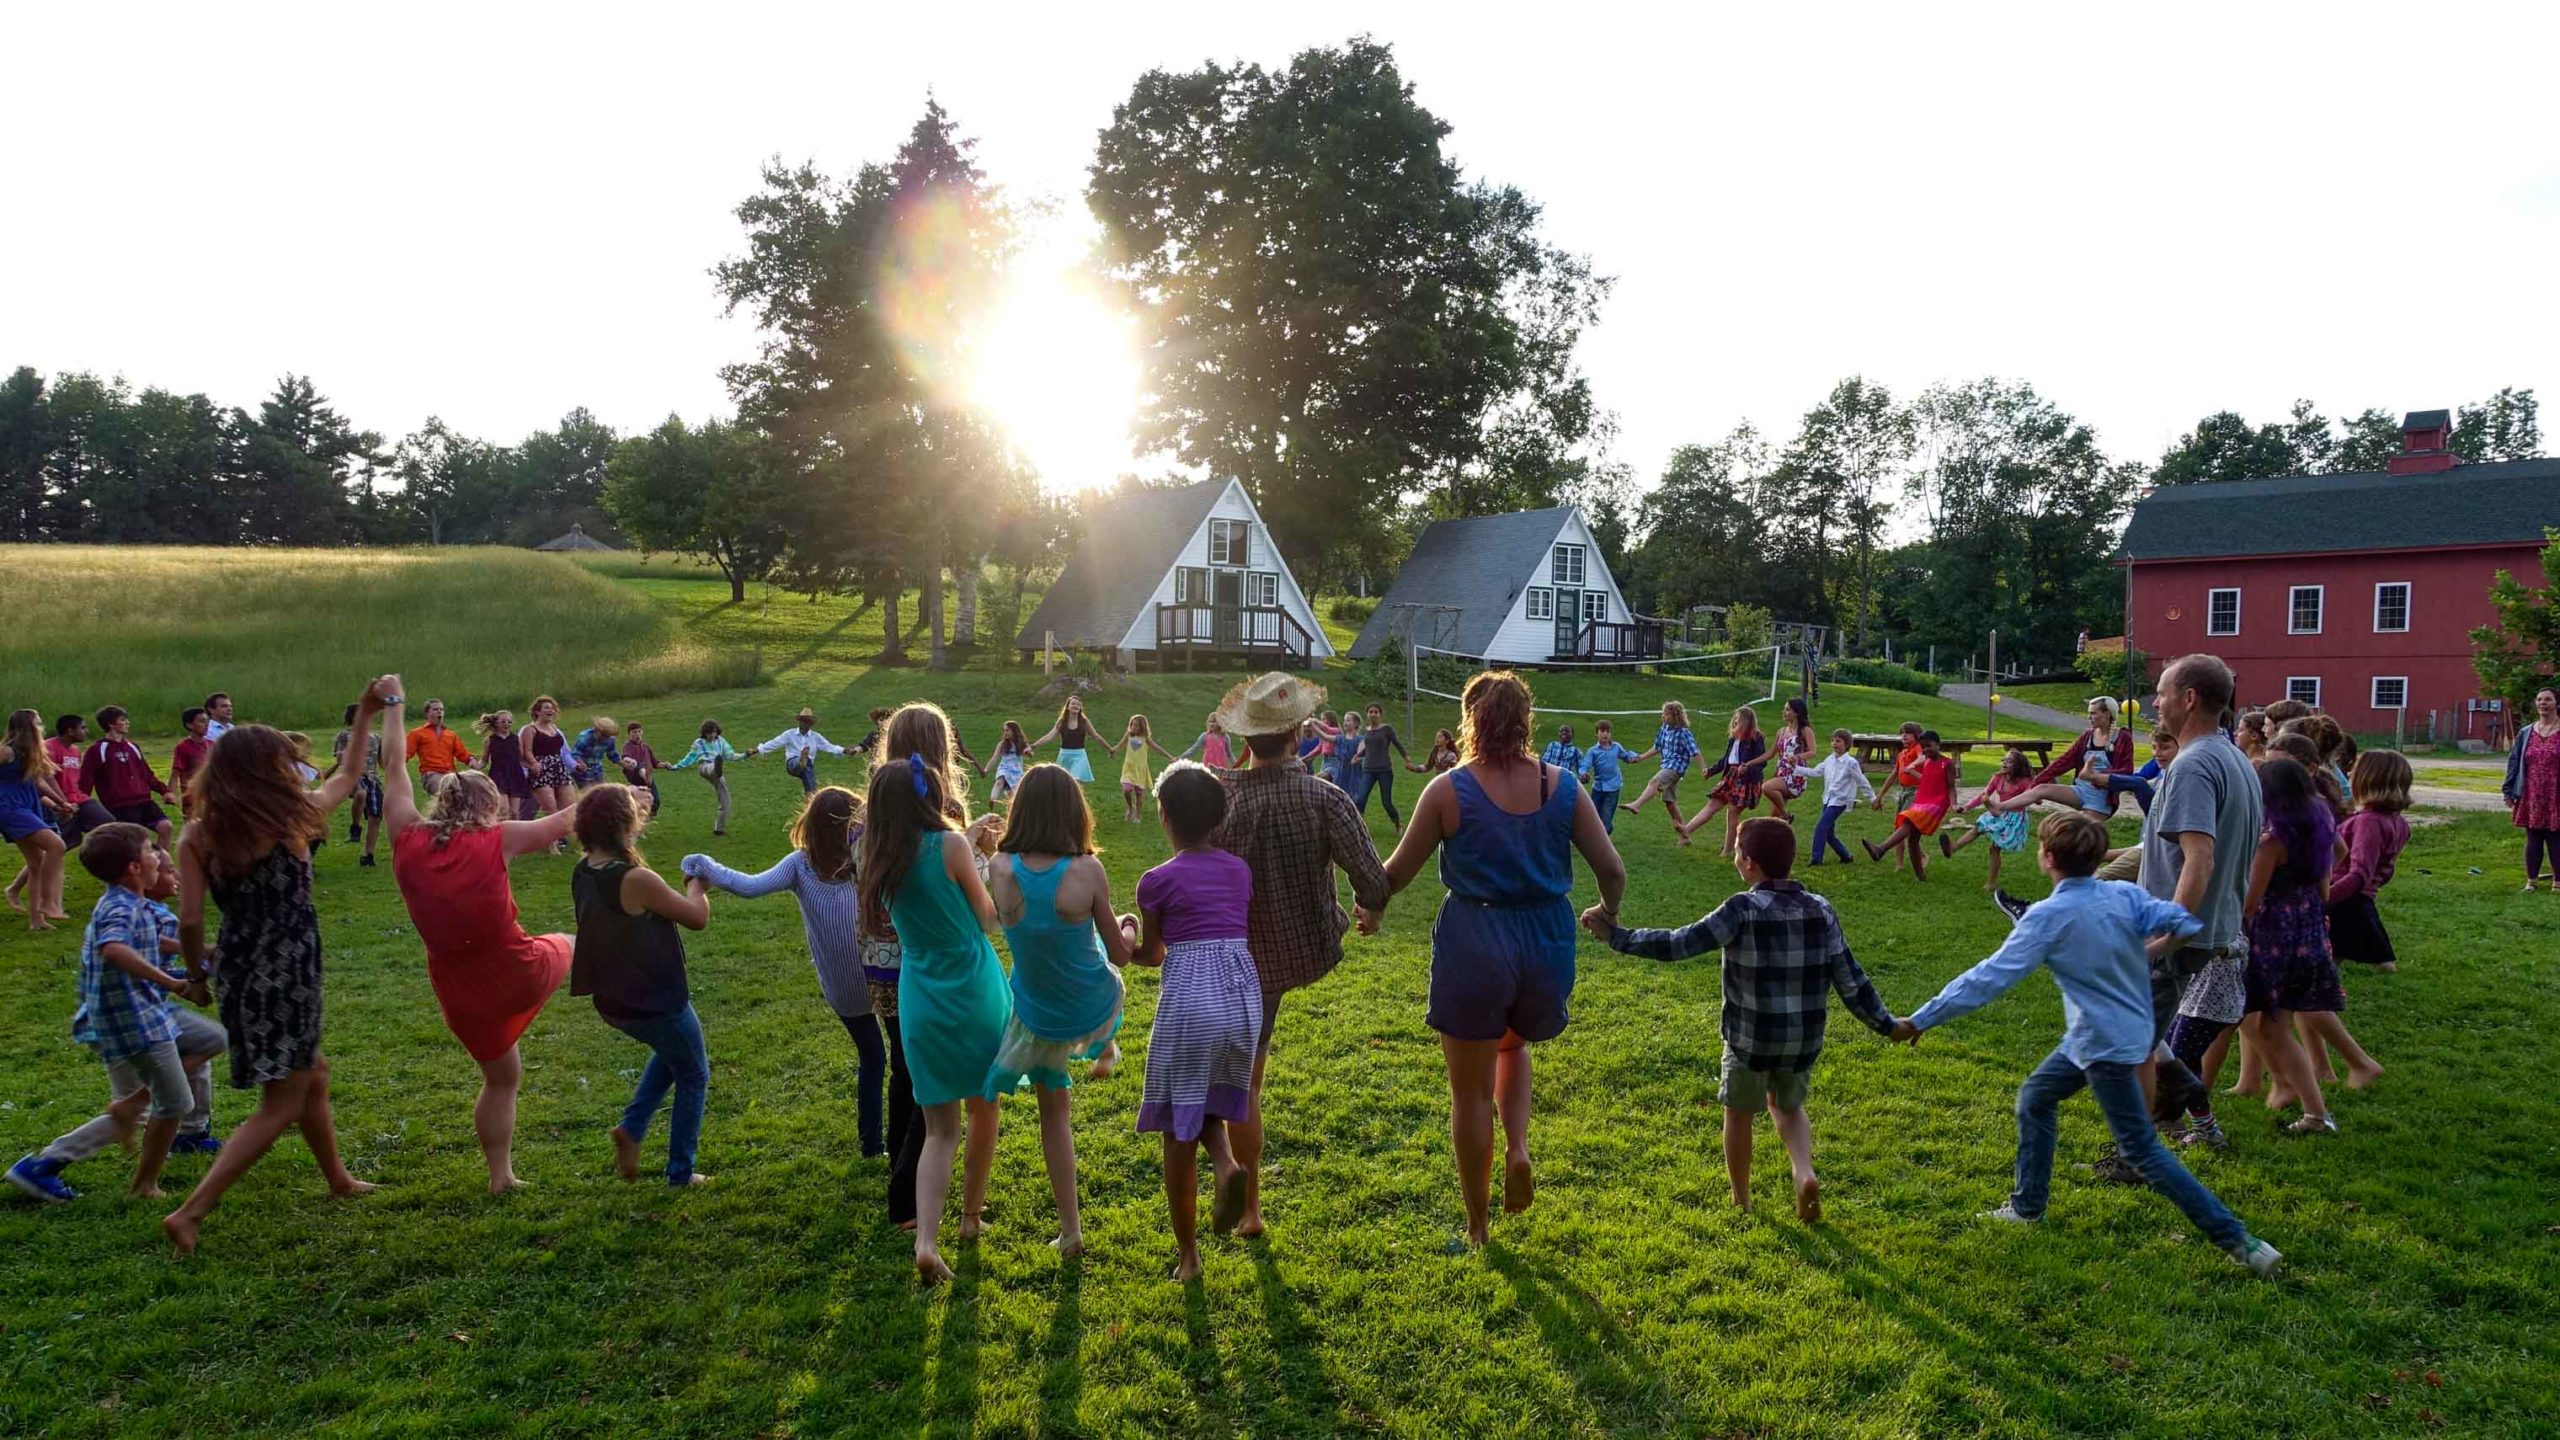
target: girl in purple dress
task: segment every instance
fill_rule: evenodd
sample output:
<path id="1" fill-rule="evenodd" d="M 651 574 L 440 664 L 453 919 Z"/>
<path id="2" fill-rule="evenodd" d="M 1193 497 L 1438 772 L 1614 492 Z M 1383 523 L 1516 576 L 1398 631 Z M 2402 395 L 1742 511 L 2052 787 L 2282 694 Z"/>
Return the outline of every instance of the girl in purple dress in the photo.
<path id="1" fill-rule="evenodd" d="M 532 774 L 525 758 L 522 737 L 516 733 L 513 712 L 503 709 L 481 715 L 474 728 L 484 739 L 482 766 L 506 801 L 510 812 L 517 820 L 531 820 L 535 815 Z"/>
<path id="2" fill-rule="evenodd" d="M 2276 1083 L 2271 1106 L 2287 1096 L 2298 1098 L 2304 1113 L 2286 1129 L 2297 1136 L 2337 1131 L 2308 1054 L 2293 1028 L 2296 1013 L 2344 1011 L 2345 999 L 2327 931 L 2326 886 L 2335 856 L 2338 823 L 2301 763 L 2278 754 L 2261 762 L 2259 772 L 2266 817 L 2244 908 L 2248 941 L 2244 1043 L 2263 1058 Z"/>

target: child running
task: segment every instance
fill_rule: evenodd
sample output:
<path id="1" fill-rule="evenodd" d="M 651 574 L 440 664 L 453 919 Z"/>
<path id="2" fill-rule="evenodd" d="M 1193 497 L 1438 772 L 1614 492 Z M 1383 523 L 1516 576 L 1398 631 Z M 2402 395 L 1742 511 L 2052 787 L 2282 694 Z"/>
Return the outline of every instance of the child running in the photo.
<path id="1" fill-rule="evenodd" d="M 189 793 L 194 777 L 201 772 L 215 744 L 207 735 L 212 722 L 209 710 L 199 707 L 187 707 L 181 714 L 182 738 L 174 748 L 171 763 L 170 784 L 179 792 L 182 818 L 192 818 L 193 808 Z"/>
<path id="2" fill-rule="evenodd" d="M 1582 772 L 1584 752 L 1575 742 L 1575 731 L 1571 725 L 1560 725 L 1553 740 L 1541 751 L 1540 762 L 1579 776 Z M 1433 753 L 1436 760 L 1440 752 L 1439 746 L 1445 741 L 1448 745 L 1449 765 L 1433 766 L 1433 772 L 1454 767 L 1457 762 L 1454 738 L 1445 728 L 1435 732 Z"/>
<path id="3" fill-rule="evenodd" d="M 1758 805 L 1763 790 L 1767 740 L 1758 727 L 1756 711 L 1748 705 L 1737 707 L 1728 721 L 1728 750 L 1707 770 L 1707 778 L 1716 781 L 1707 805 L 1685 824 L 1676 823 L 1674 828 L 1681 846 L 1689 846 L 1692 834 L 1722 811 L 1727 814 L 1726 837 L 1721 852 L 1722 858 L 1733 859 L 1740 824 L 1749 811 Z"/>
<path id="4" fill-rule="evenodd" d="M 1653 745 L 1633 758 L 1637 764 L 1649 759 L 1659 759 L 1659 768 L 1635 801 L 1627 807 L 1630 813 L 1639 813 L 1658 792 L 1663 798 L 1664 808 L 1676 829 L 1684 821 L 1678 802 L 1678 785 L 1700 754 L 1694 733 L 1690 728 L 1684 704 L 1675 700 L 1664 704 Z"/>
<path id="5" fill-rule="evenodd" d="M 879 1019 L 875 1016 L 860 937 L 854 842 L 860 831 L 858 798 L 847 787 L 828 785 L 808 796 L 789 833 L 792 851 L 767 870 L 752 875 L 728 868 L 707 854 L 688 854 L 680 864 L 683 875 L 740 898 L 755 899 L 789 891 L 798 902 L 804 924 L 804 936 L 824 1000 L 846 1030 L 857 1051 L 856 1092 L 860 1154 L 868 1160 L 888 1153 L 881 1122 L 887 1056 Z"/>
<path id="6" fill-rule="evenodd" d="M 1080 785 L 1060 767 L 1040 764 L 1026 774 L 1009 813 L 988 888 L 1014 961 L 1011 976 L 1012 1012 L 986 1088 L 992 1094 L 1008 1093 L 1028 1079 L 1037 1094 L 1043 1155 L 1059 1216 L 1059 1234 L 1050 1244 L 1064 1258 L 1083 1253 L 1071 1117 L 1070 1062 L 1092 1060 L 1092 1078 L 1107 1079 L 1121 1058 L 1114 1038 L 1121 1023 L 1129 942 L 1112 907 L 1108 877 L 1093 850 L 1091 814 Z"/>
<path id="7" fill-rule="evenodd" d="M 384 793 L 382 782 L 382 739 L 377 733 L 364 738 L 361 761 L 354 774 L 348 843 L 362 842 L 360 866 L 373 867 L 383 815 Z M 332 776 L 349 768 L 349 751 L 357 745 L 358 706 L 346 707 L 343 726 L 334 739 Z"/>
<path id="8" fill-rule="evenodd" d="M 1896 827 L 1884 843 L 1862 842 L 1873 860 L 1881 860 L 1888 849 L 1907 853 L 1914 880 L 1926 880 L 1921 840 L 1937 831 L 1952 805 L 1958 776 L 1956 762 L 1939 752 L 1940 738 L 1933 729 L 1919 734 L 1920 756 L 1911 767 L 1897 766 L 1897 780 L 1906 772 L 1911 778 L 1909 803 L 1896 815 Z"/>
<path id="9" fill-rule="evenodd" d="M 2325 895 L 2335 856 L 2337 824 L 2304 767 L 2287 756 L 2273 754 L 2258 764 L 2266 820 L 2244 905 L 2248 938 L 2242 1042 L 2266 1067 L 2274 1082 L 2267 1101 L 2274 1110 L 2298 1099 L 2304 1113 L 2285 1129 L 2293 1135 L 2331 1134 L 2337 1130 L 2309 1056 L 2296 1032 L 2294 1018 L 2342 1012 L 2346 1001 L 2327 933 Z"/>
<path id="10" fill-rule="evenodd" d="M 2397 859 L 2409 836 L 2409 825 L 2403 813 L 2409 807 L 2412 770 L 2405 756 L 2396 751 L 2376 750 L 2358 754 L 2351 775 L 2354 810 L 2340 829 L 2348 856 L 2345 866 L 2331 878 L 2327 896 L 2329 934 L 2336 959 L 2373 966 L 2384 974 L 2396 970 L 2396 955 L 2375 903 L 2382 888 L 2392 880 Z"/>
<path id="11" fill-rule="evenodd" d="M 2261 1276 L 2273 1275 L 2283 1257 L 2257 1238 L 2160 1143 L 2147 1111 L 2139 1071 L 2154 1047 L 2147 941 L 2156 935 L 2192 936 L 2204 928 L 2196 916 L 2131 884 L 2093 878 L 2108 845 L 2106 825 L 2090 814 L 2070 813 L 2049 817 L 2039 830 L 2039 863 L 2056 885 L 2050 897 L 2028 909 L 1997 952 L 1956 979 L 1893 1032 L 1893 1038 L 1916 1044 L 1921 1034 L 1981 1008 L 2039 968 L 2050 968 L 2062 992 L 2066 1028 L 2060 1044 L 2024 1082 L 2017 1101 L 2018 1150 L 2012 1196 L 1984 1218 L 2011 1224 L 2036 1224 L 2046 1213 L 2060 1102 L 2085 1087 L 2093 1094 L 2124 1159 L 2231 1259 Z"/>
<path id="12" fill-rule="evenodd" d="M 1425 763 L 1409 766 L 1415 773 L 1438 775 L 1453 769 L 1462 762 L 1454 733 L 1446 727 L 1435 728 L 1433 741 Z M 1580 753 L 1577 749 L 1574 754 L 1578 762 Z"/>
<path id="13" fill-rule="evenodd" d="M 602 784 L 578 797 L 573 831 L 584 853 L 571 874 L 577 929 L 570 976 L 571 994 L 590 997 L 604 1022 L 649 1047 L 651 1054 L 619 1123 L 610 1131 L 616 1171 L 626 1183 L 638 1179 L 640 1146 L 658 1109 L 673 1089 L 665 1178 L 672 1188 L 707 1185 L 711 1177 L 695 1170 L 696 1150 L 707 1099 L 708 1064 L 703 1033 L 690 999 L 683 942 L 676 926 L 701 932 L 709 923 L 708 880 L 696 874 L 679 893 L 647 865 L 636 844 L 649 816 L 639 792 L 622 784 Z"/>
<path id="14" fill-rule="evenodd" d="M 525 754 L 523 737 L 517 734 L 513 712 L 502 709 L 481 714 L 473 728 L 484 740 L 480 768 L 487 774 L 507 803 L 510 818 L 521 821 L 536 818 L 532 770 Z"/>
<path id="15" fill-rule="evenodd" d="M 583 787 L 600 784 L 619 767 L 621 755 L 618 743 L 623 728 L 612 716 L 598 716 L 571 741 L 570 751 L 576 785 Z"/>
<path id="16" fill-rule="evenodd" d="M 715 798 L 715 821 L 712 833 L 715 837 L 725 836 L 731 813 L 731 796 L 725 777 L 726 763 L 741 758 L 739 753 L 724 737 L 720 723 L 715 719 L 705 719 L 695 740 L 681 757 L 666 768 L 695 770 L 712 790 Z"/>
<path id="17" fill-rule="evenodd" d="M 664 767 L 646 741 L 643 724 L 634 721 L 627 728 L 628 742 L 623 747 L 618 761 L 625 782 L 646 792 L 651 812 L 655 813 L 660 799 L 653 775 Z"/>
<path id="18" fill-rule="evenodd" d="M 1942 829 L 1938 835 L 1942 855 L 1949 858 L 1978 839 L 1987 838 L 1995 845 L 1988 861 L 1985 891 L 1997 893 L 2003 855 L 2023 850 L 2027 836 L 2027 816 L 2022 812 L 1990 808 L 2002 800 L 2035 787 L 2035 768 L 2023 751 L 2013 747 L 2005 751 L 1999 771 L 1961 810 L 1985 810 L 1982 818 L 1958 840 Z"/>
<path id="19" fill-rule="evenodd" d="M 1187 1284 L 1202 1273 L 1197 1243 L 1197 1148 L 1206 1143 L 1215 1173 L 1212 1220 L 1215 1233 L 1226 1235 L 1245 1214 L 1246 1172 L 1234 1161 L 1224 1123 L 1249 1120 L 1255 1058 L 1262 1024 L 1262 994 L 1246 937 L 1253 876 L 1243 859 L 1208 844 L 1228 810 L 1226 788 L 1205 768 L 1179 763 L 1168 768 L 1156 790 L 1161 825 L 1177 853 L 1142 877 L 1137 888 L 1138 915 L 1122 922 L 1133 931 L 1133 963 L 1164 967 L 1148 1051 L 1138 1130 L 1162 1134 L 1165 1189 L 1178 1256 L 1172 1279 Z"/>
<path id="20" fill-rule="evenodd" d="M 1601 719 L 1594 725 L 1594 744 L 1583 754 L 1577 777 L 1586 785 L 1606 833 L 1614 835 L 1614 822 L 1623 790 L 1623 766 L 1638 759 L 1638 754 L 1615 740 L 1612 721 Z"/>
<path id="21" fill-rule="evenodd" d="M 49 808 L 68 814 L 74 809 L 53 783 L 54 764 L 42 740 L 39 711 L 22 708 L 9 714 L 4 735 L 0 735 L 0 837 L 19 847 L 25 857 L 26 909 L 30 931 L 50 931 L 55 920 L 69 920 L 62 896 L 66 845 L 48 817 Z"/>
<path id="22" fill-rule="evenodd" d="M 171 788 L 157 776 L 129 735 L 130 719 L 127 710 L 111 704 L 101 709 L 95 717 L 100 736 L 82 756 L 82 783 L 112 819 L 141 824 L 154 831 L 157 842 L 165 849 L 169 845 L 174 827 L 152 798 L 175 800 Z"/>
<path id="23" fill-rule="evenodd" d="M 1120 781 L 1124 802 L 1124 821 L 1135 824 L 1142 818 L 1144 801 L 1153 784 L 1153 776 L 1147 751 L 1151 749 L 1169 761 L 1178 758 L 1154 740 L 1147 718 L 1142 714 L 1134 714 L 1129 718 L 1122 742 L 1115 744 L 1105 739 L 1103 743 L 1106 750 L 1123 758 Z"/>
<path id="24" fill-rule="evenodd" d="M 1206 718 L 1204 731 L 1183 754 L 1183 758 L 1197 757 L 1201 763 L 1214 770 L 1234 769 L 1236 761 L 1235 749 L 1223 726 L 1223 720 L 1218 713 L 1212 712 Z"/>
<path id="25" fill-rule="evenodd" d="M 1019 722 L 1005 721 L 997 744 L 993 750 L 993 772 L 990 791 L 991 803 L 1008 804 L 1024 778 L 1031 747 Z"/>
<path id="26" fill-rule="evenodd" d="M 1852 955 L 1830 904 L 1791 878 L 1797 843 L 1787 822 L 1756 816 L 1740 825 L 1734 868 L 1748 887 L 1700 920 L 1678 930 L 1626 929 L 1601 905 L 1584 912 L 1583 924 L 1617 951 L 1668 962 L 1722 949 L 1722 1032 L 1724 1048 L 1718 1100 L 1724 1108 L 1723 1146 L 1734 1204 L 1747 1210 L 1755 1113 L 1766 1108 L 1790 1158 L 1797 1216 L 1808 1224 L 1821 1220 L 1821 1202 L 1805 1105 L 1810 1071 L 1820 1053 L 1826 1028 L 1829 991 L 1836 991 L 1853 1014 L 1880 1035 L 1893 1035 L 1897 1023 Z"/>
<path id="27" fill-rule="evenodd" d="M 1832 731 L 1830 752 L 1811 772 L 1821 783 L 1821 808 L 1812 839 L 1812 866 L 1824 865 L 1826 849 L 1837 853 L 1842 864 L 1852 861 L 1851 853 L 1836 835 L 1836 824 L 1857 801 L 1875 799 L 1875 792 L 1858 758 L 1852 752 L 1852 732 L 1845 727 Z"/>
<path id="28" fill-rule="evenodd" d="M 1773 759 L 1761 795 L 1769 803 L 1771 816 L 1785 822 L 1791 820 L 1788 802 L 1802 796 L 1811 777 L 1815 742 L 1806 701 L 1800 695 L 1785 700 Z"/>

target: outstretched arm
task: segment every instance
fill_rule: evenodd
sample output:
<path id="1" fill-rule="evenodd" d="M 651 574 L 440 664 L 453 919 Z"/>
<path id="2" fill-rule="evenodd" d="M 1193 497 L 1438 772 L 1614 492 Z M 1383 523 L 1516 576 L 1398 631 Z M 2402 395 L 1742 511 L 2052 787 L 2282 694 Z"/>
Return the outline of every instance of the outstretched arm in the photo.
<path id="1" fill-rule="evenodd" d="M 679 867 L 686 876 L 703 878 L 713 887 L 744 899 L 762 898 L 794 889 L 800 858 L 796 851 L 786 855 L 767 870 L 752 875 L 726 866 L 707 854 L 687 854 Z"/>
<path id="2" fill-rule="evenodd" d="M 368 683 L 359 700 L 356 718 L 351 727 L 345 757 L 334 772 L 310 793 L 311 804 L 322 812 L 333 810 L 352 795 L 363 772 L 373 724 L 381 707 L 382 681 Z M 415 818 L 412 799 L 411 816 Z"/>
<path id="3" fill-rule="evenodd" d="M 386 675 L 376 688 L 387 686 L 395 702 L 384 705 L 384 830 L 395 840 L 409 826 L 421 818 L 416 805 L 412 779 L 407 764 L 405 713 L 405 694 L 396 675 Z"/>
<path id="4" fill-rule="evenodd" d="M 576 806 L 570 805 L 536 820 L 503 822 L 500 826 L 502 854 L 507 858 L 546 851 L 569 838 L 576 822 Z"/>

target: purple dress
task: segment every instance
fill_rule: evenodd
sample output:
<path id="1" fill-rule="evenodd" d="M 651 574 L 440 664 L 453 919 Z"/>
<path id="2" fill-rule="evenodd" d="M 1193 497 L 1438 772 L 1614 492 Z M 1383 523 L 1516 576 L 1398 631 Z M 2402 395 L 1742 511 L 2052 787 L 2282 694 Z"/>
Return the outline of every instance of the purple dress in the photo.
<path id="1" fill-rule="evenodd" d="M 2271 878 L 2257 915 L 2247 923 L 2248 953 L 2245 975 L 2246 1009 L 2251 1015 L 2274 1010 L 2343 1012 L 2347 1004 L 2329 937 L 2325 893 L 2335 847 L 2325 841 L 2304 858 L 2290 856 Z"/>
<path id="2" fill-rule="evenodd" d="M 521 739 L 517 732 L 487 736 L 485 757 L 489 776 L 501 794 L 514 799 L 531 801 L 533 790 L 530 772 L 524 760 Z"/>
<path id="3" fill-rule="evenodd" d="M 1249 1116 L 1253 1062 L 1260 1042 L 1262 1022 L 1261 985 L 1245 938 L 1253 874 L 1244 860 L 1224 851 L 1182 851 L 1142 877 L 1136 890 L 1139 909 L 1157 918 L 1166 944 L 1159 994 L 1145 1061 L 1145 1075 L 1137 1129 L 1167 1133 L 1177 1140 L 1198 1140 L 1208 1118 L 1239 1122 Z"/>

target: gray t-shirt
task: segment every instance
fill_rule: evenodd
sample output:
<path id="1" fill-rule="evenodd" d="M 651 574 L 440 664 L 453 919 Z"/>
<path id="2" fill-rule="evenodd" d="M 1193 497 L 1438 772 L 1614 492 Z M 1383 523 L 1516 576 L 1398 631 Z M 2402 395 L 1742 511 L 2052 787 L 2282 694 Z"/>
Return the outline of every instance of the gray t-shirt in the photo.
<path id="1" fill-rule="evenodd" d="M 2228 738 L 2217 733 L 2182 744 L 2173 762 L 2164 771 L 2143 831 L 2141 883 L 2146 891 L 2161 899 L 2174 899 L 2185 860 L 2177 836 L 2192 832 L 2210 833 L 2215 841 L 2212 878 L 2195 911 L 2205 926 L 2189 943 L 2205 948 L 2231 944 L 2241 932 L 2244 902 L 2263 822 L 2263 803 L 2259 782 L 2248 760 Z"/>

